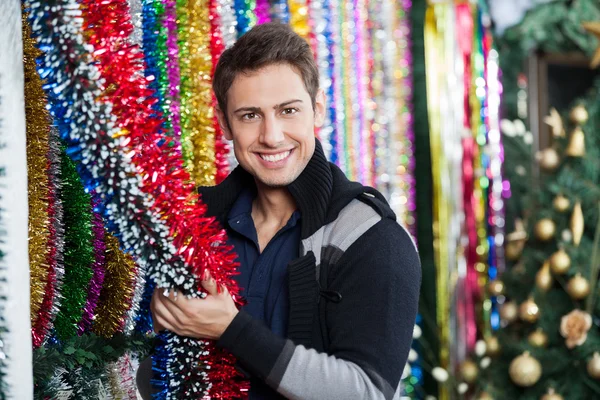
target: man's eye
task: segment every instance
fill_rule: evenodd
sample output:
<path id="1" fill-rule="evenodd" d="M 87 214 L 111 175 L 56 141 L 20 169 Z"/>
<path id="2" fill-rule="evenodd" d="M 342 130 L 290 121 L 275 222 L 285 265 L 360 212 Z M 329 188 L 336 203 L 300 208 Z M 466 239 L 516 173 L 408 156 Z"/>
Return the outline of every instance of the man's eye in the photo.
<path id="1" fill-rule="evenodd" d="M 286 108 L 282 110 L 282 114 L 286 115 L 290 115 L 294 114 L 299 110 L 296 108 Z"/>
<path id="2" fill-rule="evenodd" d="M 257 116 L 257 114 L 255 113 L 247 113 L 242 116 L 242 119 L 247 120 L 251 120 L 256 118 Z"/>

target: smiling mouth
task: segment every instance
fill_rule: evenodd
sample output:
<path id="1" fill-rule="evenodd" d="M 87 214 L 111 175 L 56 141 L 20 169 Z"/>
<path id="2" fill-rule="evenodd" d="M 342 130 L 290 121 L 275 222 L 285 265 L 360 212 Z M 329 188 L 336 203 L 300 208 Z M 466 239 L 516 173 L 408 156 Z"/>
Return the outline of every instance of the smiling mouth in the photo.
<path id="1" fill-rule="evenodd" d="M 287 158 L 288 158 L 292 151 L 293 150 L 290 150 L 275 154 L 265 154 L 259 153 L 259 156 L 265 161 L 269 162 L 273 162 L 273 163 L 281 161 Z"/>

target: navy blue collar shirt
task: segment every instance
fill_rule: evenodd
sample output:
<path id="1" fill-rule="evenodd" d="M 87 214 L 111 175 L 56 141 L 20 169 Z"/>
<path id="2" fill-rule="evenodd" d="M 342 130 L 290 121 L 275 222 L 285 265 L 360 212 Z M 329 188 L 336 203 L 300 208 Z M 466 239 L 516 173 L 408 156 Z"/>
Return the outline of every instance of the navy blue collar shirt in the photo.
<path id="1" fill-rule="evenodd" d="M 261 253 L 258 241 L 257 231 L 251 214 L 255 191 L 246 188 L 239 196 L 230 211 L 227 218 L 229 242 L 233 246 L 240 262 L 239 275 L 234 277 L 241 289 L 241 294 L 247 302 L 242 308 L 254 318 L 261 321 L 276 334 L 282 337 L 286 337 L 289 314 L 289 292 L 287 266 L 289 262 L 299 257 L 300 244 L 301 238 L 300 211 L 296 210 L 285 225 L 275 235 Z M 249 400 L 282 399 L 282 397 L 260 380 L 251 378 L 251 385 Z"/>

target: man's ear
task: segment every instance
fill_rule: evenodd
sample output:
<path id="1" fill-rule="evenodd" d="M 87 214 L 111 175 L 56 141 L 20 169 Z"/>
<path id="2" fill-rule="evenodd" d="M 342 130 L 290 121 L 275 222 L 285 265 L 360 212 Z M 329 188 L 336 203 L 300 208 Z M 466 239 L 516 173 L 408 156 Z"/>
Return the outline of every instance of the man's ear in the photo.
<path id="1" fill-rule="evenodd" d="M 219 106 L 218 105 L 215 109 L 215 110 L 217 117 L 218 122 L 222 132 L 226 140 L 231 140 L 233 139 L 225 113 L 221 110 Z"/>
<path id="2" fill-rule="evenodd" d="M 320 128 L 323 124 L 325 119 L 326 111 L 326 97 L 323 89 L 319 89 L 316 95 L 315 102 L 315 109 L 314 111 L 315 115 L 314 120 L 314 124 L 316 128 Z"/>

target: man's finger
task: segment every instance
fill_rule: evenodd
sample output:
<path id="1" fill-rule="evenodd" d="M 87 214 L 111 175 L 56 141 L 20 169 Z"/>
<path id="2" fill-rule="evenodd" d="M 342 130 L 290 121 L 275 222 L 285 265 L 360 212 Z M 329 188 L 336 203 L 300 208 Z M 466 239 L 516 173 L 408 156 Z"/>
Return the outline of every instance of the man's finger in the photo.
<path id="1" fill-rule="evenodd" d="M 203 278 L 201 282 L 203 288 L 211 295 L 217 295 L 219 291 L 218 290 L 217 284 L 215 280 L 210 274 L 210 273 L 207 269 L 204 274 Z"/>

